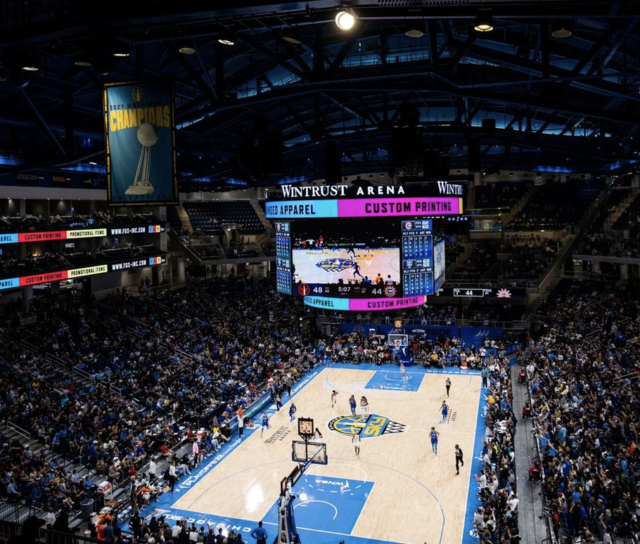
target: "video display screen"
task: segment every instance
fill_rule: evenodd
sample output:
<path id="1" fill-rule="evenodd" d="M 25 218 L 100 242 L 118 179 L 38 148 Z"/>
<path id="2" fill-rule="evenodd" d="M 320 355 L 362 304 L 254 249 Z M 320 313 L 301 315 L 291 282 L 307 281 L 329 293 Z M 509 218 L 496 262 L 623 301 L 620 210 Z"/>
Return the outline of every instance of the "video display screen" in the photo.
<path id="1" fill-rule="evenodd" d="M 434 246 L 433 258 L 434 262 L 434 291 L 438 291 L 445 283 L 445 239 L 438 239 Z"/>
<path id="2" fill-rule="evenodd" d="M 401 253 L 401 237 L 400 220 L 367 220 L 354 221 L 346 225 L 342 222 L 328 220 L 298 221 L 291 223 L 293 294 L 299 296 L 317 295 L 335 297 L 361 298 L 392 297 L 402 296 Z"/>

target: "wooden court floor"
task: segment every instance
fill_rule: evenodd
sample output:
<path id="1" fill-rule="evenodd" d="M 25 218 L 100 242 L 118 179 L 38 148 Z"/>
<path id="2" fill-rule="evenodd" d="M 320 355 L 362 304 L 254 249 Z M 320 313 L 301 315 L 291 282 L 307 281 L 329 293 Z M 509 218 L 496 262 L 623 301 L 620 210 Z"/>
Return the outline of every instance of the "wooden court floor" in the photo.
<path id="1" fill-rule="evenodd" d="M 328 478 L 371 483 L 350 529 L 333 530 L 332 515 L 327 515 L 318 531 L 403 543 L 454 544 L 462 541 L 469 486 L 473 476 L 470 472 L 481 389 L 481 378 L 477 375 L 412 373 L 409 368 L 409 377 L 416 391 L 398 391 L 385 388 L 385 382 L 396 388 L 401 377 L 395 368 L 380 371 L 337 368 L 326 368 L 294 397 L 298 416 L 314 418 L 327 445 L 328 465 L 312 465 L 307 472 L 308 481 Z M 239 445 L 232 453 L 173 504 L 173 509 L 224 516 L 257 522 L 265 517 L 277 498 L 280 480 L 295 466 L 291 459 L 291 439 L 297 439 L 297 424 L 289 420 L 289 402 L 271 418 L 271 427 L 261 438 L 259 429 Z M 386 433 L 376 437 L 362 439 L 360 459 L 356 459 L 350 437 L 328 429 L 328 423 L 338 417 L 350 415 L 348 400 L 351 394 L 367 397 L 371 413 L 389 420 Z M 449 403 L 451 418 L 448 423 L 441 423 L 440 405 L 446 397 L 445 382 L 447 375 L 452 381 Z M 458 476 L 455 471 L 454 444 L 459 444 L 465 455 L 465 465 Z M 430 440 L 431 426 L 440 433 L 437 457 L 432 451 Z M 339 391 L 337 407 L 331 408 L 330 395 L 333 388 Z M 335 516 L 340 508 L 356 507 L 346 503 L 335 502 Z M 364 389 L 370 380 L 377 381 L 378 389 Z M 340 537 L 326 538 L 337 543 Z M 270 534 L 275 535 L 275 527 L 270 527 Z M 334 426 L 340 427 L 340 419 Z"/>

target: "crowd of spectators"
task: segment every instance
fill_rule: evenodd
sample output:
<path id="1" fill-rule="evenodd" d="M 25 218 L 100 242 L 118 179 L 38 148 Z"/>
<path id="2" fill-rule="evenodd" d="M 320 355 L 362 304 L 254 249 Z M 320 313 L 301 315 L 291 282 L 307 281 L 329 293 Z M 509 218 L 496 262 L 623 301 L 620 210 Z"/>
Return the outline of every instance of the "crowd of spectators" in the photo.
<path id="1" fill-rule="evenodd" d="M 578 224 L 583 217 L 584 213 L 594 200 L 601 188 L 601 183 L 590 183 L 579 181 L 573 182 L 548 184 L 540 188 L 538 192 L 531 197 L 520 212 L 516 214 L 508 225 L 508 229 L 517 230 L 555 230 Z"/>
<path id="2" fill-rule="evenodd" d="M 283 370 L 294 380 L 315 364 L 315 351 L 308 351 L 312 339 L 300 320 L 306 308 L 274 293 L 269 283 L 233 278 L 189 285 L 180 291 L 160 291 L 152 296 L 134 298 L 125 291 L 107 298 L 100 314 L 82 307 L 74 297 L 63 304 L 34 301 L 31 314 L 38 317 L 22 338 L 37 346 L 40 352 L 56 355 L 56 362 L 37 354 L 25 354 L 18 344 L 0 354 L 1 417 L 31 433 L 40 446 L 34 456 L 27 445 L 14 442 L 6 443 L 0 453 L 0 469 L 4 477 L 0 491 L 13 501 L 59 510 L 76 511 L 82 500 L 95 494 L 95 479 L 108 478 L 116 485 L 136 477 L 136 485 L 153 489 L 141 495 L 139 507 L 154 492 L 151 481 L 143 480 L 142 472 L 152 456 L 174 455 L 171 448 L 185 443 L 185 428 L 207 426 L 201 449 L 203 456 L 216 450 L 228 437 L 237 410 L 251 403 L 264 388 L 268 379 Z M 179 472 L 192 469 L 200 458 L 188 455 L 182 459 L 175 458 Z M 74 466 L 85 472 L 82 478 L 63 467 Z M 91 378 L 86 382 L 75 377 L 74 371 Z"/>
<path id="3" fill-rule="evenodd" d="M 508 259 L 500 262 L 501 266 L 500 279 L 511 282 L 517 280 L 530 280 L 540 278 L 554 261 L 562 245 L 560 241 L 552 239 L 546 239 L 535 243 L 531 242 L 521 245 L 514 245 L 508 244 L 500 249 L 510 254 Z"/>
<path id="4" fill-rule="evenodd" d="M 637 515 L 640 506 L 638 494 L 638 400 L 640 393 L 636 344 L 640 336 L 640 299 L 637 289 L 628 285 L 612 292 L 597 282 L 582 282 L 570 284 L 565 282 L 552 301 L 540 310 L 546 318 L 543 334 L 536 342 L 531 342 L 521 361 L 526 368 L 541 455 L 540 471 L 544 477 L 543 492 L 549 509 L 552 526 L 556 538 L 565 538 L 569 541 L 593 542 L 598 541 L 611 542 L 612 537 L 629 538 L 640 530 Z"/>
<path id="5" fill-rule="evenodd" d="M 525 194 L 531 185 L 531 182 L 517 181 L 509 181 L 505 182 L 495 182 L 482 186 L 477 186 L 475 190 L 475 208 L 479 209 L 498 208 L 510 207 L 517 203 Z"/>
<path id="6" fill-rule="evenodd" d="M 476 243 L 468 258 L 464 259 L 462 263 L 459 263 L 454 272 L 454 278 L 463 279 L 479 279 L 496 261 L 499 243 L 495 241 L 481 241 Z"/>
<path id="7" fill-rule="evenodd" d="M 518 521 L 518 492 L 515 463 L 515 450 L 514 443 L 517 420 L 513 411 L 512 385 L 510 375 L 509 359 L 499 354 L 495 359 L 492 355 L 480 356 L 479 368 L 482 368 L 483 386 L 488 390 L 485 423 L 486 429 L 480 454 L 483 469 L 474 475 L 478 485 L 481 505 L 474 514 L 474 524 L 480 544 L 516 544 L 520 541 Z"/>

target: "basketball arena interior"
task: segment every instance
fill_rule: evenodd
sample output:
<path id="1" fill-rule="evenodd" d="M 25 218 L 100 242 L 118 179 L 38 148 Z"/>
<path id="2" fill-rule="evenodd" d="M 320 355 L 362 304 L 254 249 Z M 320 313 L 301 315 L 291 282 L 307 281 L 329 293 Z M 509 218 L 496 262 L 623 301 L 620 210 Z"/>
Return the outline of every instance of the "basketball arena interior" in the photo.
<path id="1" fill-rule="evenodd" d="M 15 544 L 636 544 L 640 543 L 640 158 L 640 0 L 190 0 L 1 0 L 0 5 L 0 542 Z"/>

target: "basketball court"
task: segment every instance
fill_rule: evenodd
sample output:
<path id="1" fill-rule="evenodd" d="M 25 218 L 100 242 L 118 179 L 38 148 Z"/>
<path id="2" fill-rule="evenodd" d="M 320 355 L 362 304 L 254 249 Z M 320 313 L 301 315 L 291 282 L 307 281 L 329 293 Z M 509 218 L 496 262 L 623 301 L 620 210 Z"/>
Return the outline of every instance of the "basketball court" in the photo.
<path id="1" fill-rule="evenodd" d="M 326 446 L 329 462 L 325 465 L 312 464 L 294 487 L 294 512 L 301 543 L 307 544 L 387 542 L 422 544 L 450 544 L 474 542 L 472 519 L 479 502 L 473 474 L 481 469 L 479 456 L 484 428 L 479 408 L 484 401 L 479 374 L 471 371 L 431 371 L 409 366 L 405 381 L 395 365 L 333 365 L 315 370 L 294 388 L 293 402 L 297 405 L 297 416 L 313 418 Z M 260 427 L 246 428 L 243 440 L 236 438 L 220 452 L 206 460 L 197 471 L 177 484 L 175 494 L 167 493 L 145 510 L 144 515 L 165 515 L 170 521 L 185 518 L 198 524 L 243 532 L 245 541 L 253 542 L 248 533 L 262 520 L 271 540 L 277 535 L 277 503 L 281 481 L 296 466 L 291 457 L 293 440 L 299 440 L 296 422 L 289 422 L 289 399 L 278 413 L 270 406 L 271 428 L 260 437 Z M 465 465 L 456 476 L 454 453 L 455 443 L 464 451 Z M 437 457 L 432 451 L 430 440 L 431 426 L 440 433 Z M 361 455 L 356 459 L 351 439 L 355 431 L 361 435 Z M 441 423 L 440 405 L 445 398 L 450 406 L 448 421 Z M 362 418 L 359 399 L 363 394 L 369 401 L 369 413 Z M 357 417 L 351 415 L 348 400 L 352 393 L 358 402 Z M 447 375 L 452 381 L 450 399 L 446 398 L 445 383 Z M 331 391 L 339 391 L 337 407 L 331 408 Z"/>
<path id="2" fill-rule="evenodd" d="M 295 282 L 311 283 L 334 284 L 341 279 L 346 283 L 354 278 L 354 256 L 345 249 L 337 251 L 327 249 L 321 250 L 293 249 L 293 259 L 296 269 Z M 360 268 L 360 274 L 369 278 L 373 282 L 379 273 L 385 281 L 389 274 L 395 283 L 400 283 L 400 264 L 399 251 L 396 247 L 389 249 L 371 249 L 368 253 L 363 249 L 355 249 L 356 260 Z M 356 281 L 362 281 L 361 277 L 356 275 Z"/>

